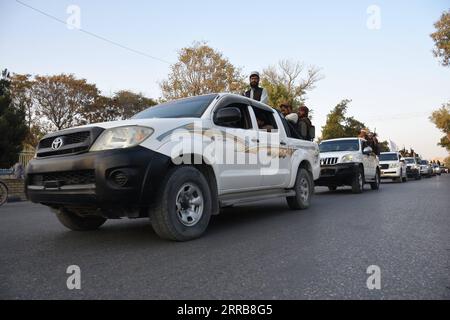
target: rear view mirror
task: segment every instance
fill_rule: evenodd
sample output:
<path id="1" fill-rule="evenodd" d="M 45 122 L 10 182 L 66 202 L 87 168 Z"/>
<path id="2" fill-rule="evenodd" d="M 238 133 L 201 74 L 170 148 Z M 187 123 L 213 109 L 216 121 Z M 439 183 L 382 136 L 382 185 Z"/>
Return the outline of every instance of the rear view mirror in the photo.
<path id="1" fill-rule="evenodd" d="M 220 125 L 221 124 L 229 124 L 231 123 L 240 121 L 242 116 L 241 113 L 240 109 L 235 107 L 231 107 L 229 108 L 225 108 L 218 110 L 218 111 L 215 116 L 215 123 Z"/>

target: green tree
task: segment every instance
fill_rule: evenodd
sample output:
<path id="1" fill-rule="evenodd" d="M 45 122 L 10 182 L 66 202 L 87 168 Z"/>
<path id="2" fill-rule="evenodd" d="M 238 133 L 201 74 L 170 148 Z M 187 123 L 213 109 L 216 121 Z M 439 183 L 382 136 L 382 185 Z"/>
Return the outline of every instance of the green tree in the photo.
<path id="1" fill-rule="evenodd" d="M 326 124 L 322 128 L 322 135 L 321 140 L 325 140 L 329 139 L 349 137 L 356 137 L 360 133 L 361 129 L 366 128 L 365 124 L 357 120 L 353 117 L 346 117 L 346 113 L 348 108 L 348 104 L 352 101 L 347 99 L 343 99 L 327 116 Z"/>
<path id="2" fill-rule="evenodd" d="M 436 31 L 430 35 L 435 42 L 435 46 L 433 51 L 434 55 L 438 58 L 443 66 L 450 66 L 450 11 L 444 11 L 441 16 L 440 20 L 434 24 Z"/>
<path id="3" fill-rule="evenodd" d="M 27 128 L 25 120 L 25 113 L 23 110 L 15 108 L 12 102 L 10 91 L 11 80 L 8 72 L 4 69 L 0 82 L 0 168 L 8 168 L 18 161 L 19 152 L 22 150 L 22 143 L 27 133 Z"/>
<path id="4" fill-rule="evenodd" d="M 439 129 L 446 135 L 441 138 L 441 140 L 438 145 L 439 145 L 445 148 L 449 151 L 450 151 L 450 102 L 444 104 L 441 108 L 433 112 L 430 118 L 430 119 L 436 126 Z"/>
<path id="5" fill-rule="evenodd" d="M 195 42 L 192 46 L 180 49 L 178 58 L 178 62 L 171 66 L 171 71 L 167 79 L 160 84 L 164 100 L 169 100 L 218 92 L 230 92 L 241 93 L 244 87 L 243 77 L 239 68 L 235 67 L 222 53 L 217 51 L 210 47 L 204 42 Z"/>
<path id="6" fill-rule="evenodd" d="M 306 93 L 311 90 L 314 89 L 317 82 L 323 78 L 318 67 L 311 66 L 305 69 L 304 63 L 288 60 L 280 60 L 277 66 L 270 66 L 263 70 L 262 77 L 261 86 L 267 89 L 269 97 L 269 105 L 278 108 L 281 104 L 286 103 L 291 105 L 295 111 L 302 105 L 304 104 Z"/>
<path id="7" fill-rule="evenodd" d="M 379 142 L 379 148 L 380 152 L 387 152 L 391 151 L 389 147 L 389 145 L 388 141 L 381 141 L 383 142 Z"/>

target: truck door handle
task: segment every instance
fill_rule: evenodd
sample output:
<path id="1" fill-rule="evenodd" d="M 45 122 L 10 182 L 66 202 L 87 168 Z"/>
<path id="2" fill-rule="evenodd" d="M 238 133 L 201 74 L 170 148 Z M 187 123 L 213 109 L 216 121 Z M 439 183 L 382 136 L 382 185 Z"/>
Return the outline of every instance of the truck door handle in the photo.
<path id="1" fill-rule="evenodd" d="M 255 143 L 259 143 L 261 141 L 259 139 L 255 138 L 251 139 L 251 141 Z"/>
<path id="2" fill-rule="evenodd" d="M 286 146 L 287 144 L 287 143 L 283 141 L 279 143 L 281 144 L 279 145 Z"/>

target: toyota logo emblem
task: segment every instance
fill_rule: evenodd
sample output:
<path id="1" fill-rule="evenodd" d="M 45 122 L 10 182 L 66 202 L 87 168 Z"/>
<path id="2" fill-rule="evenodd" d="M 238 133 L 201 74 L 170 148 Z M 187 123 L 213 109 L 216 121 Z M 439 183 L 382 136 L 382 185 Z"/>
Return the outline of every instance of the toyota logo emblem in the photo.
<path id="1" fill-rule="evenodd" d="M 52 149 L 55 150 L 56 150 L 62 147 L 63 143 L 63 139 L 61 138 L 56 138 L 52 143 Z"/>

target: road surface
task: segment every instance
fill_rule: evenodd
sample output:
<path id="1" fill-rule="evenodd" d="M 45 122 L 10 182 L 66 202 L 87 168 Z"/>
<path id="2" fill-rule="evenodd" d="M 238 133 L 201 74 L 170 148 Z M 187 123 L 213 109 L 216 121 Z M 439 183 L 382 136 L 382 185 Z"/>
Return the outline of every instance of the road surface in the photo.
<path id="1" fill-rule="evenodd" d="M 296 212 L 290 211 L 282 199 L 225 209 L 221 215 L 213 218 L 207 233 L 200 239 L 185 243 L 168 242 L 158 238 L 146 219 L 109 221 L 98 231 L 83 233 L 67 231 L 46 207 L 27 202 L 9 203 L 0 208 L 0 299 L 443 299 L 450 299 L 450 174 L 401 184 L 383 183 L 380 190 L 354 195 L 346 188 L 331 192 L 318 187 L 310 210 Z M 67 268 L 72 265 L 80 266 L 81 273 L 81 290 L 67 289 Z M 377 266 L 380 272 L 380 289 L 368 290 L 368 266 Z"/>

